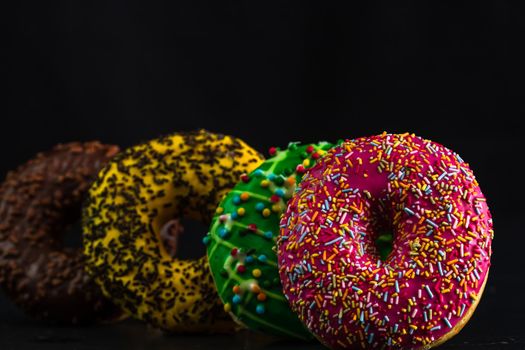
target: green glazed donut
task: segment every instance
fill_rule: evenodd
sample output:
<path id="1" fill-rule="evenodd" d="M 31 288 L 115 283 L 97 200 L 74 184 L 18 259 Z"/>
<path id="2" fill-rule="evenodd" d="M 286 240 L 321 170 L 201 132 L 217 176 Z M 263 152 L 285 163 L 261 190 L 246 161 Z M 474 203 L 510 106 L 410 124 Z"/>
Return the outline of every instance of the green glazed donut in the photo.
<path id="1" fill-rule="evenodd" d="M 235 320 L 248 328 L 280 336 L 308 339 L 313 338 L 289 307 L 288 303 L 283 294 L 278 271 L 275 244 L 279 231 L 279 220 L 298 183 L 307 169 L 313 166 L 318 158 L 334 145 L 325 142 L 315 144 L 301 145 L 291 142 L 285 151 L 270 147 L 270 158 L 264 162 L 255 170 L 242 178 L 240 182 L 222 200 L 211 223 L 210 232 L 204 237 L 211 269 L 219 294 L 224 304 L 225 311 L 229 312 Z"/>

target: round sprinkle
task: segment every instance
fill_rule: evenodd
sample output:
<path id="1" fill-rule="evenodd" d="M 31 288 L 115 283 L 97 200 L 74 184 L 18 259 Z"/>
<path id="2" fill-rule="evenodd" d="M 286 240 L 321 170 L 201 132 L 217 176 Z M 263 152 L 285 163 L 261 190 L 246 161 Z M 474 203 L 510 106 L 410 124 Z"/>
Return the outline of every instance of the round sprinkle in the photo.
<path id="1" fill-rule="evenodd" d="M 224 303 L 224 311 L 228 313 L 229 312 L 230 312 L 232 308 L 230 303 L 226 303 L 225 305 Z"/>
<path id="2" fill-rule="evenodd" d="M 240 264 L 241 265 L 238 265 L 236 269 L 238 273 L 244 273 L 246 271 L 246 267 L 244 265 Z"/>
<path id="3" fill-rule="evenodd" d="M 246 174 L 242 174 L 240 178 L 242 182 L 247 183 L 248 183 L 250 179 L 248 175 Z"/>
<path id="4" fill-rule="evenodd" d="M 270 199 L 271 202 L 275 203 L 280 201 L 280 197 L 279 196 L 274 194 L 274 195 L 271 196 Z"/>
<path id="5" fill-rule="evenodd" d="M 249 231 L 256 232 L 257 230 L 257 225 L 254 223 L 249 224 L 247 226 Z"/>
<path id="6" fill-rule="evenodd" d="M 268 260 L 267 256 L 263 254 L 262 254 L 258 256 L 258 259 L 259 261 L 264 263 L 265 262 Z"/>
<path id="7" fill-rule="evenodd" d="M 256 310 L 257 314 L 264 314 L 265 310 L 265 306 L 263 304 L 259 304 L 256 306 Z"/>
<path id="8" fill-rule="evenodd" d="M 237 209 L 237 213 L 239 216 L 243 216 L 245 214 L 246 210 L 242 207 L 241 207 Z"/>
<path id="9" fill-rule="evenodd" d="M 260 212 L 263 211 L 263 210 L 265 207 L 264 203 L 260 202 L 259 202 L 255 205 L 255 209 Z"/>
<path id="10" fill-rule="evenodd" d="M 306 152 L 308 153 L 312 153 L 314 151 L 314 147 L 311 145 L 310 145 L 306 148 Z"/>
<path id="11" fill-rule="evenodd" d="M 305 172 L 305 167 L 301 164 L 299 164 L 296 168 L 296 172 L 301 175 L 302 174 L 306 173 Z"/>
<path id="12" fill-rule="evenodd" d="M 210 236 L 206 236 L 202 238 L 202 241 L 204 245 L 208 245 L 211 241 L 211 240 Z"/>
<path id="13" fill-rule="evenodd" d="M 262 292 L 260 292 L 257 296 L 257 300 L 260 301 L 265 301 L 267 298 L 266 294 Z"/>
<path id="14" fill-rule="evenodd" d="M 252 256 L 246 256 L 245 261 L 244 259 L 245 264 L 249 264 L 253 263 L 254 259 Z"/>
<path id="15" fill-rule="evenodd" d="M 255 269 L 252 271 L 252 275 L 256 278 L 259 278 L 262 274 L 261 270 L 259 269 Z"/>
<path id="16" fill-rule="evenodd" d="M 229 233 L 227 229 L 223 227 L 224 228 L 220 228 L 218 232 L 220 237 L 221 238 L 225 238 L 228 234 Z"/>
<path id="17" fill-rule="evenodd" d="M 266 208 L 262 211 L 262 215 L 265 217 L 266 217 L 270 216 L 271 212 L 271 210 L 267 208 Z"/>
<path id="18" fill-rule="evenodd" d="M 256 177 L 260 177 L 264 176 L 264 171 L 260 169 L 258 169 L 254 171 L 253 174 Z"/>
<path id="19" fill-rule="evenodd" d="M 268 152 L 270 156 L 274 156 L 277 152 L 277 148 L 275 147 L 270 147 L 268 151 Z"/>
<path id="20" fill-rule="evenodd" d="M 256 294 L 260 293 L 261 289 L 259 285 L 256 283 L 252 283 L 250 286 L 250 291 Z"/>
<path id="21" fill-rule="evenodd" d="M 233 304 L 239 304 L 241 301 L 241 296 L 237 294 L 233 296 L 232 299 Z"/>
<path id="22" fill-rule="evenodd" d="M 234 256 L 235 257 L 238 253 L 238 248 L 233 248 L 230 253 L 232 255 L 230 256 Z"/>
<path id="23" fill-rule="evenodd" d="M 285 193 L 285 191 L 281 188 L 277 188 L 279 189 L 276 189 L 274 193 L 279 197 L 283 197 Z"/>
<path id="24" fill-rule="evenodd" d="M 241 289 L 239 285 L 234 285 L 232 289 L 233 293 L 238 294 L 242 293 L 241 292 Z"/>
<path id="25" fill-rule="evenodd" d="M 249 193 L 245 192 L 244 192 L 240 195 L 240 199 L 244 202 L 246 202 L 249 198 L 250 197 Z"/>
<path id="26" fill-rule="evenodd" d="M 261 180 L 260 185 L 261 187 L 265 188 L 269 186 L 269 181 L 265 179 L 263 180 Z"/>
<path id="27" fill-rule="evenodd" d="M 233 197 L 233 200 L 232 200 L 235 205 L 239 205 L 241 203 L 241 199 L 240 196 L 237 195 Z"/>
<path id="28" fill-rule="evenodd" d="M 272 239 L 273 237 L 273 233 L 270 231 L 268 231 L 264 233 L 264 237 L 268 239 Z"/>
<path id="29" fill-rule="evenodd" d="M 216 214 L 220 215 L 221 214 L 224 212 L 224 208 L 220 207 L 217 207 L 216 210 Z"/>
<path id="30" fill-rule="evenodd" d="M 303 165 L 304 167 L 308 167 L 310 165 L 310 161 L 308 158 L 303 160 Z"/>

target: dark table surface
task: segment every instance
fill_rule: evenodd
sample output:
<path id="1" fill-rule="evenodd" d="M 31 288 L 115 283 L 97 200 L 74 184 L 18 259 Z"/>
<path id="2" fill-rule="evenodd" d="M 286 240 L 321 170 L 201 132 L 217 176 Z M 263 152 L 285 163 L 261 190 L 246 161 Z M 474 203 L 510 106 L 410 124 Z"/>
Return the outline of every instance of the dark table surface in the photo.
<path id="1" fill-rule="evenodd" d="M 323 349 L 319 344 L 308 344 L 273 338 L 246 331 L 233 335 L 217 335 L 167 336 L 137 321 L 129 320 L 115 324 L 84 327 L 58 327 L 29 320 L 0 294 L 0 350 L 21 349 L 155 349 L 255 349 Z M 471 320 L 459 334 L 440 348 L 445 349 L 525 349 L 525 286 L 523 270 L 524 265 L 522 251 L 525 238 L 520 219 L 512 220 L 495 221 L 494 253 L 492 259 L 492 265 L 486 289 L 479 305 Z"/>
<path id="2" fill-rule="evenodd" d="M 195 349 L 202 349 L 231 350 L 229 349 L 258 350 L 299 349 L 304 350 L 325 349 L 317 343 L 306 343 L 269 337 L 247 331 L 243 331 L 233 335 L 189 335 L 179 336 L 173 335 L 167 336 L 158 331 L 149 328 L 137 321 L 126 321 L 118 324 L 101 326 L 85 327 L 55 327 L 32 324 L 4 324 L 0 326 L 0 342 L 2 350 L 23 349 L 122 349 L 130 350 L 135 349 L 159 350 L 164 349 L 182 349 L 186 350 Z M 499 335 L 489 330 L 481 331 L 475 328 L 478 322 L 473 321 L 474 325 L 468 325 L 464 331 L 441 347 L 439 349 L 525 349 L 525 339 L 522 335 L 509 332 L 508 336 Z M 496 323 L 497 319 L 490 321 Z"/>

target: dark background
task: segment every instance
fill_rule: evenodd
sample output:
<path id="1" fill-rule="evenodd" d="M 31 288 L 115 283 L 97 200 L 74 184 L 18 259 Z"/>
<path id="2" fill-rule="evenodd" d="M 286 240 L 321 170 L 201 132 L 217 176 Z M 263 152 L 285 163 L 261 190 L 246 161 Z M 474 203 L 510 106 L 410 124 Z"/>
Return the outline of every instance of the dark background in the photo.
<path id="1" fill-rule="evenodd" d="M 288 1 L 192 1 L 145 2 L 109 1 L 102 3 L 58 1 L 19 1 L 2 11 L 5 37 L 0 53 L 6 91 L 2 96 L 0 151 L 0 177 L 38 152 L 61 142 L 96 139 L 125 147 L 169 132 L 202 128 L 238 136 L 263 152 L 271 145 L 284 146 L 290 141 L 336 140 L 386 132 L 412 132 L 438 142 L 458 152 L 471 165 L 487 198 L 494 218 L 495 232 L 493 264 L 485 295 L 470 324 L 448 346 L 500 348 L 525 348 L 525 307 L 522 252 L 525 242 L 523 224 L 523 116 L 525 111 L 522 66 L 525 61 L 521 51 L 524 41 L 523 11 L 506 1 L 457 2 L 427 2 L 365 1 L 343 6 L 330 2 Z M 0 295 L 0 341 L 14 348 L 34 340 L 41 345 L 39 332 L 62 332 L 28 320 Z M 98 338 L 96 345 L 119 343 L 114 334 L 103 327 L 85 331 L 77 329 L 76 347 Z M 205 249 L 195 242 L 186 246 L 190 254 L 203 254 Z"/>

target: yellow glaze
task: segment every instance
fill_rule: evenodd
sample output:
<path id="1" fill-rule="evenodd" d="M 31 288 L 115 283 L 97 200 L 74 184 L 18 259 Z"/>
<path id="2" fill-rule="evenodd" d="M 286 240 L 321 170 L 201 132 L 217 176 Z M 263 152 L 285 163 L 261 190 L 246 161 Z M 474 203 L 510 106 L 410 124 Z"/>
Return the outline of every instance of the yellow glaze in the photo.
<path id="1" fill-rule="evenodd" d="M 200 130 L 195 132 L 174 134 L 132 147 L 117 155 L 101 172 L 91 188 L 83 210 L 83 238 L 88 272 L 92 274 L 106 295 L 130 314 L 155 326 L 171 332 L 206 331 L 220 331 L 232 326 L 222 308 L 209 269 L 206 256 L 196 260 L 182 260 L 171 257 L 161 243 L 160 231 L 164 224 L 175 218 L 185 217 L 208 224 L 220 200 L 239 180 L 242 174 L 252 171 L 263 161 L 262 156 L 241 140 Z"/>

